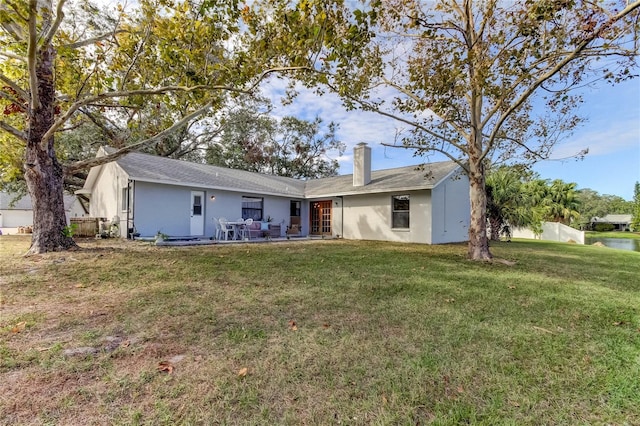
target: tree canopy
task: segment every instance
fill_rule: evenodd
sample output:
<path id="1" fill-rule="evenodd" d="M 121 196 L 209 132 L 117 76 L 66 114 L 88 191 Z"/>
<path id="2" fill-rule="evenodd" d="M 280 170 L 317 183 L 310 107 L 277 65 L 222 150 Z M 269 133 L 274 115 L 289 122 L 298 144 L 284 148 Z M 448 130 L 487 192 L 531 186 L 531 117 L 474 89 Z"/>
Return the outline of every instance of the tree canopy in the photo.
<path id="1" fill-rule="evenodd" d="M 345 147 L 343 143 L 336 139 L 335 133 L 338 125 L 330 123 L 324 128 L 320 118 L 309 121 L 289 116 L 278 120 L 266 114 L 261 114 L 253 108 L 243 108 L 229 113 L 223 120 L 219 139 L 209 144 L 205 156 L 207 163 L 231 168 L 295 178 L 318 178 L 336 175 L 339 167 L 337 157 L 343 154 Z"/>
<path id="2" fill-rule="evenodd" d="M 143 0 L 126 9 L 119 5 L 112 9 L 104 10 L 85 0 L 33 1 L 18 0 L 0 3 L 0 55 L 4 59 L 0 64 L 0 105 L 4 113 L 0 123 L 2 148 L 7 147 L 0 160 L 9 166 L 1 177 L 9 181 L 22 172 L 33 202 L 34 220 L 31 253 L 68 249 L 76 244 L 63 232 L 65 221 L 62 198 L 64 180 L 95 165 L 109 161 L 135 148 L 146 147 L 162 141 L 168 146 L 175 132 L 224 104 L 230 96 L 251 93 L 266 74 L 290 68 L 276 65 L 276 61 L 257 61 L 244 39 L 250 34 L 241 32 L 244 8 L 235 0 L 200 2 Z M 120 150 L 103 158 L 77 159 L 62 155 L 65 151 L 59 140 L 71 144 L 80 143 L 85 151 L 90 152 L 91 140 L 105 141 Z M 77 142 L 87 134 L 94 135 L 90 139 Z"/>
<path id="3" fill-rule="evenodd" d="M 309 64 L 317 73 L 301 75 L 311 86 L 319 83 L 340 95 L 347 107 L 371 111 L 396 119 L 408 129 L 398 146 L 414 150 L 418 155 L 436 151 L 457 162 L 470 178 L 471 220 L 469 231 L 469 258 L 481 260 L 491 258 L 486 233 L 485 167 L 487 162 L 534 161 L 547 157 L 560 136 L 574 128 L 582 120 L 573 113 L 579 99 L 571 90 L 595 80 L 604 79 L 613 83 L 632 77 L 637 58 L 638 12 L 640 2 L 615 1 L 611 2 L 538 0 L 507 2 L 494 0 L 374 1 L 354 3 L 338 1 L 302 0 L 292 3 L 283 0 L 270 2 L 269 22 L 254 30 L 268 35 L 272 43 L 288 46 L 281 56 L 297 64 Z M 266 12 L 256 3 L 256 15 Z M 287 44 L 294 37 L 298 42 Z"/>
<path id="4" fill-rule="evenodd" d="M 497 241 L 505 228 L 527 227 L 539 232 L 543 221 L 558 222 L 571 226 L 580 224 L 580 198 L 575 183 L 567 183 L 559 179 L 551 180 L 541 179 L 536 175 L 526 172 L 520 167 L 509 167 L 503 166 L 491 170 L 487 175 L 486 183 L 487 197 L 487 215 L 490 228 L 490 238 Z"/>

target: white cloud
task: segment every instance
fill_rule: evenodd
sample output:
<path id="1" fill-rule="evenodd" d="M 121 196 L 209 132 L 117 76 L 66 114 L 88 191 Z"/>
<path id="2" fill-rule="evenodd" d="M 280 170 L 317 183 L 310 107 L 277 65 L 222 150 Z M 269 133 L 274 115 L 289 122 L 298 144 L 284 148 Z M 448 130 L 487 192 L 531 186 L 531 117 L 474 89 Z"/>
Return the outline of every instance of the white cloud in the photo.
<path id="1" fill-rule="evenodd" d="M 635 148 L 640 148 L 640 124 L 637 117 L 629 117 L 622 121 L 607 121 L 608 127 L 602 128 L 605 123 L 601 121 L 592 125 L 588 125 L 581 129 L 580 133 L 573 136 L 568 141 L 557 146 L 553 153 L 552 158 L 564 158 L 572 156 L 584 149 L 589 148 L 589 156 L 600 156 Z"/>
<path id="2" fill-rule="evenodd" d="M 392 143 L 398 123 L 392 119 L 383 117 L 375 113 L 356 110 L 347 112 L 338 96 L 329 92 L 319 95 L 310 90 L 297 86 L 298 94 L 292 104 L 284 106 L 278 104 L 285 92 L 287 81 L 280 79 L 272 79 L 261 86 L 263 95 L 273 100 L 275 107 L 273 115 L 278 118 L 289 115 L 304 119 L 310 120 L 318 116 L 327 124 L 332 121 L 339 124 L 338 137 L 347 147 L 349 153 L 355 145 L 361 142 L 365 142 L 373 146 L 378 145 L 383 142 Z"/>

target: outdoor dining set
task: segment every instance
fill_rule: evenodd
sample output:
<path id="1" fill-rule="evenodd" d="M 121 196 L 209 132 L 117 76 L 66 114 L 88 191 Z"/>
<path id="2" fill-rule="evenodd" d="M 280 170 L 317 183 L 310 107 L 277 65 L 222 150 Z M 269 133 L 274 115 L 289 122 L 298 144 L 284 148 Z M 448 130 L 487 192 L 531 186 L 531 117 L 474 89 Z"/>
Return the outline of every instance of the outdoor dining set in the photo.
<path id="1" fill-rule="evenodd" d="M 249 240 L 251 237 L 251 226 L 254 220 L 250 218 L 245 220 L 241 218 L 233 221 L 230 221 L 223 217 L 217 219 L 216 228 L 216 240 Z"/>

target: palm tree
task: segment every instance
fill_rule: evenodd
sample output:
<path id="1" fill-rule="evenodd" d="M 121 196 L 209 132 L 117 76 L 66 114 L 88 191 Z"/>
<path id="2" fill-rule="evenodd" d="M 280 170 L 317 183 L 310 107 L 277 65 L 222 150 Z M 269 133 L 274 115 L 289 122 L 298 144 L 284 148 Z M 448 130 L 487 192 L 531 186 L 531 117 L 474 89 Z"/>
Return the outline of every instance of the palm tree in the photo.
<path id="1" fill-rule="evenodd" d="M 543 203 L 545 211 L 545 218 L 550 221 L 562 223 L 569 226 L 573 220 L 580 217 L 578 210 L 579 205 L 578 194 L 576 187 L 577 183 L 566 183 L 556 178 L 547 189 L 547 195 Z"/>
<path id="2" fill-rule="evenodd" d="M 519 227 L 531 225 L 533 219 L 531 201 L 529 194 L 525 191 L 525 187 L 522 174 L 516 169 L 511 167 L 502 167 L 488 174 L 486 181 L 487 199 L 487 216 L 491 233 L 490 238 L 493 240 L 499 240 L 501 233 L 510 233 L 510 227 Z"/>

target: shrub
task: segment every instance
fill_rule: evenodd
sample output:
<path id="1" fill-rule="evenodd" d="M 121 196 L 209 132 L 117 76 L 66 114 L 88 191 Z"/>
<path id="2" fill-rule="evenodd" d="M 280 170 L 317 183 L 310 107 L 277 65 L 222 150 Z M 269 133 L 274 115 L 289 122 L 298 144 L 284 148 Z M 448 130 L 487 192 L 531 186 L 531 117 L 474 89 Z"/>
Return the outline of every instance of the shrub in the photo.
<path id="1" fill-rule="evenodd" d="M 601 232 L 609 232 L 614 230 L 615 228 L 616 227 L 612 224 L 608 223 L 596 223 L 594 226 L 594 231 Z"/>

